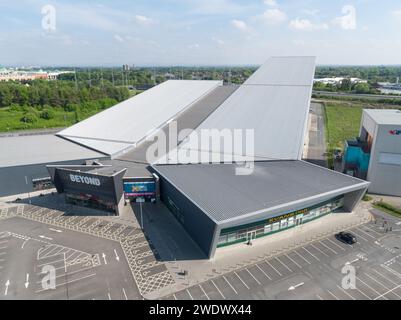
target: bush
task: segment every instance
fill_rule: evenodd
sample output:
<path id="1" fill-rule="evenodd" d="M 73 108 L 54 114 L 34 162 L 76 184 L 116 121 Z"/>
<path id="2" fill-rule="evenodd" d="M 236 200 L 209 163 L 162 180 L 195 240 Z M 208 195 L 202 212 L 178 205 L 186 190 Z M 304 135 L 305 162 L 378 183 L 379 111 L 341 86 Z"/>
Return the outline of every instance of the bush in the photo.
<path id="1" fill-rule="evenodd" d="M 40 118 L 47 120 L 53 119 L 55 116 L 55 112 L 52 110 L 50 109 L 47 109 L 43 110 L 40 114 Z"/>
<path id="2" fill-rule="evenodd" d="M 37 116 L 33 113 L 29 112 L 30 113 L 26 113 L 20 120 L 21 122 L 28 123 L 33 123 L 37 121 L 38 120 Z"/>

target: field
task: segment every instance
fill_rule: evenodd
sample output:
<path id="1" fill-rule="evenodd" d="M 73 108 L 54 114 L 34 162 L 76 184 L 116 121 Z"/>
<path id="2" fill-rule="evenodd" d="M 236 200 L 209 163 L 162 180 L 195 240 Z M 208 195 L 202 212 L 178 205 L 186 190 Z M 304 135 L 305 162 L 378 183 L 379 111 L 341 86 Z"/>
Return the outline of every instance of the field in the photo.
<path id="1" fill-rule="evenodd" d="M 54 109 L 54 117 L 48 120 L 37 117 L 36 121 L 32 123 L 26 123 L 20 120 L 20 119 L 24 117 L 24 112 L 22 111 L 11 110 L 10 108 L 2 108 L 0 111 L 0 132 L 4 132 L 21 130 L 40 129 L 57 128 L 66 127 L 72 125 L 76 123 L 76 116 L 75 112 L 67 112 L 61 109 Z M 79 114 L 79 120 L 83 120 L 88 117 L 98 112 L 98 110 L 89 110 L 85 113 L 81 112 Z"/>
<path id="2" fill-rule="evenodd" d="M 360 105 L 350 105 L 338 103 L 326 103 L 326 134 L 327 139 L 329 148 L 329 152 L 337 148 L 342 148 L 345 140 L 348 139 L 353 138 L 359 135 L 360 125 L 363 107 Z"/>

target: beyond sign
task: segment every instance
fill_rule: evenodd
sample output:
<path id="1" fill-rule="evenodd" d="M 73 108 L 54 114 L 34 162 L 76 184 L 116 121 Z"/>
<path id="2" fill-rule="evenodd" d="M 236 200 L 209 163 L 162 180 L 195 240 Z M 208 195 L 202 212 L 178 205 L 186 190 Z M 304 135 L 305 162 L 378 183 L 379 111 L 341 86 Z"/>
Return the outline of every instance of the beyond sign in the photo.
<path id="1" fill-rule="evenodd" d="M 78 175 L 70 174 L 70 180 L 73 182 L 85 184 L 90 185 L 99 186 L 101 185 L 100 180 L 101 179 L 91 177 L 83 176 Z"/>

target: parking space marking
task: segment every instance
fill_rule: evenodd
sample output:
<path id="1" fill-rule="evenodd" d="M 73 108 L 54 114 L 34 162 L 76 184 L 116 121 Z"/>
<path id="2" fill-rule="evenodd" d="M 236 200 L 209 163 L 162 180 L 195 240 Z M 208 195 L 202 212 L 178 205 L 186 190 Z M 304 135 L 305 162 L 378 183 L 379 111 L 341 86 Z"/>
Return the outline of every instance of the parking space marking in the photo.
<path id="1" fill-rule="evenodd" d="M 260 285 L 261 285 L 261 282 L 249 271 L 246 267 L 245 269 L 254 280 Z"/>
<path id="2" fill-rule="evenodd" d="M 290 272 L 293 272 L 292 269 L 291 269 L 285 264 L 277 257 L 274 259 L 276 260 L 282 265 Z"/>
<path id="3" fill-rule="evenodd" d="M 265 260 L 264 260 L 266 264 L 268 264 L 281 278 L 282 275 L 269 261 Z"/>
<path id="4" fill-rule="evenodd" d="M 249 291 L 250 288 L 242 279 L 237 273 L 235 270 L 234 273 L 238 278 L 244 285 Z"/>
<path id="5" fill-rule="evenodd" d="M 380 276 L 389 282 L 390 282 L 394 285 L 397 285 L 397 283 L 393 281 L 389 278 L 380 273 L 376 270 L 372 268 L 371 270 L 372 270 L 378 274 Z"/>
<path id="6" fill-rule="evenodd" d="M 320 259 L 318 258 L 308 250 L 304 247 L 301 248 L 308 253 L 314 258 L 318 261 L 320 261 Z"/>
<path id="7" fill-rule="evenodd" d="M 369 240 L 364 237 L 363 236 L 358 233 L 360 232 L 356 232 L 355 229 L 351 231 L 354 233 L 360 238 L 366 242 L 369 242 Z"/>
<path id="8" fill-rule="evenodd" d="M 355 278 L 358 280 L 368 288 L 376 294 L 380 295 L 380 293 L 365 282 L 361 279 L 358 277 Z M 384 299 L 388 300 L 388 298 L 384 297 Z"/>
<path id="9" fill-rule="evenodd" d="M 320 243 L 325 247 L 331 251 L 335 254 L 337 255 L 338 253 L 333 249 L 329 246 L 324 243 L 323 241 L 319 241 L 319 243 Z"/>
<path id="10" fill-rule="evenodd" d="M 93 273 L 77 279 L 75 279 L 58 284 L 56 284 L 56 288 L 59 287 L 72 283 L 76 282 L 92 277 L 96 275 L 97 274 Z M 53 289 L 42 289 L 37 291 L 36 292 L 36 293 L 40 293 L 49 290 L 55 290 Z"/>
<path id="11" fill-rule="evenodd" d="M 211 300 L 210 299 L 206 292 L 203 288 L 201 284 L 199 284 L 199 286 L 201 290 L 207 299 L 207 300 Z"/>
<path id="12" fill-rule="evenodd" d="M 385 289 L 388 290 L 389 290 L 391 289 L 386 286 L 381 282 L 376 279 L 375 279 L 368 274 L 366 273 L 363 274 L 365 275 L 373 281 L 377 283 Z M 401 299 L 401 295 L 400 297 L 397 293 L 392 293 L 395 295 L 400 299 Z"/>
<path id="13" fill-rule="evenodd" d="M 231 288 L 235 293 L 236 294 L 238 295 L 238 292 L 236 290 L 232 285 L 226 278 L 224 275 L 223 278 L 225 281 Z"/>
<path id="14" fill-rule="evenodd" d="M 376 231 L 372 228 L 368 227 L 367 225 L 364 225 L 360 227 L 364 227 L 368 229 L 379 236 L 382 236 L 382 234 Z"/>
<path id="15" fill-rule="evenodd" d="M 301 269 L 303 267 L 300 265 L 293 259 L 287 254 L 284 255 L 291 261 L 299 268 Z"/>
<path id="16" fill-rule="evenodd" d="M 312 263 L 310 262 L 295 250 L 293 252 L 295 253 L 306 262 L 308 262 L 306 263 L 310 265 Z"/>
<path id="17" fill-rule="evenodd" d="M 327 288 L 327 292 L 333 297 L 337 300 L 341 300 L 329 290 Z"/>
<path id="18" fill-rule="evenodd" d="M 186 291 L 190 297 L 192 301 L 193 300 L 195 299 L 193 297 L 187 288 Z"/>
<path id="19" fill-rule="evenodd" d="M 330 256 L 327 254 L 319 248 L 312 243 L 310 245 L 315 249 L 325 256 L 328 257 Z"/>
<path id="20" fill-rule="evenodd" d="M 339 248 L 343 251 L 346 251 L 346 249 L 333 241 L 330 239 L 328 238 L 324 240 L 326 240 L 330 241 L 330 242 Z"/>
<path id="21" fill-rule="evenodd" d="M 349 297 L 353 300 L 356 300 L 356 298 L 355 298 L 345 290 L 341 287 L 337 285 L 337 289 L 338 288 Z"/>
<path id="22" fill-rule="evenodd" d="M 372 300 L 372 298 L 366 294 L 357 287 L 355 289 L 360 293 L 367 298 L 367 299 Z"/>
<path id="23" fill-rule="evenodd" d="M 211 282 L 217 290 L 224 300 L 226 300 L 225 296 L 223 294 L 214 282 L 212 279 Z"/>
<path id="24" fill-rule="evenodd" d="M 371 238 L 375 240 L 376 240 L 376 237 L 373 236 L 362 229 L 358 227 L 356 227 L 357 230 L 362 232 Z"/>
<path id="25" fill-rule="evenodd" d="M 258 264 L 255 265 L 258 269 L 259 270 L 270 280 L 272 280 L 272 279 L 266 272 L 262 270 Z"/>
<path id="26" fill-rule="evenodd" d="M 323 301 L 324 300 L 320 295 L 316 294 L 316 296 L 319 300 Z"/>
<path id="27" fill-rule="evenodd" d="M 174 301 L 175 300 L 177 300 L 177 298 L 175 294 L 173 294 Z"/>
<path id="28" fill-rule="evenodd" d="M 383 294 L 382 294 L 374 299 L 375 300 L 377 300 L 381 298 L 381 297 L 385 297 L 385 295 L 386 295 L 393 292 L 394 291 L 401 287 L 401 285 L 399 285 L 393 288 L 394 289 L 389 290 Z"/>

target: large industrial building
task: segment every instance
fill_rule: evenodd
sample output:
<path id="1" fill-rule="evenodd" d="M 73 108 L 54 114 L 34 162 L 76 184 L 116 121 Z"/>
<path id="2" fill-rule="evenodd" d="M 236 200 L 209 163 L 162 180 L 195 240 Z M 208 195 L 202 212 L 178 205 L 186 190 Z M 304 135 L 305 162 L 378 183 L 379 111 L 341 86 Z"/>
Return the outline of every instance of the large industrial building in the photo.
<path id="1" fill-rule="evenodd" d="M 87 206 L 119 214 L 126 199 L 134 201 L 138 197 L 153 201 L 161 200 L 209 258 L 213 257 L 217 248 L 266 236 L 311 221 L 340 209 L 351 212 L 368 188 L 368 182 L 307 163 L 301 160 L 307 126 L 315 66 L 315 57 L 272 57 L 241 86 L 227 86 L 219 81 L 168 81 L 58 133 L 54 138 L 82 149 L 82 162 L 76 157 L 69 162 L 65 158 L 48 161 L 45 150 L 50 146 L 43 146 L 42 167 L 47 167 L 48 175 L 59 193 L 64 193 L 66 201 L 76 205 Z M 252 130 L 252 148 L 243 148 L 244 138 L 233 140 L 230 148 L 221 151 L 221 145 L 196 143 L 195 138 L 210 130 L 230 132 Z M 163 152 L 158 150 L 156 159 L 149 160 L 146 153 L 152 145 L 152 138 L 162 132 L 170 138 L 170 125 L 175 120 L 178 130 L 191 129 Z M 13 146 L 5 144 L 0 138 L 0 146 L 13 151 Z M 232 162 L 222 161 L 226 153 L 232 156 Z M 24 156 L 15 152 L 11 157 L 18 157 L 25 164 Z M 29 168 L 25 168 L 19 176 L 29 176 Z M 19 170 L 9 163 L 8 170 Z"/>
<path id="2" fill-rule="evenodd" d="M 345 172 L 360 178 L 368 180 L 370 183 L 369 192 L 375 194 L 401 196 L 401 111 L 394 109 L 385 110 L 381 109 L 363 109 L 360 133 L 359 137 L 346 141 L 344 157 L 344 168 Z"/>

